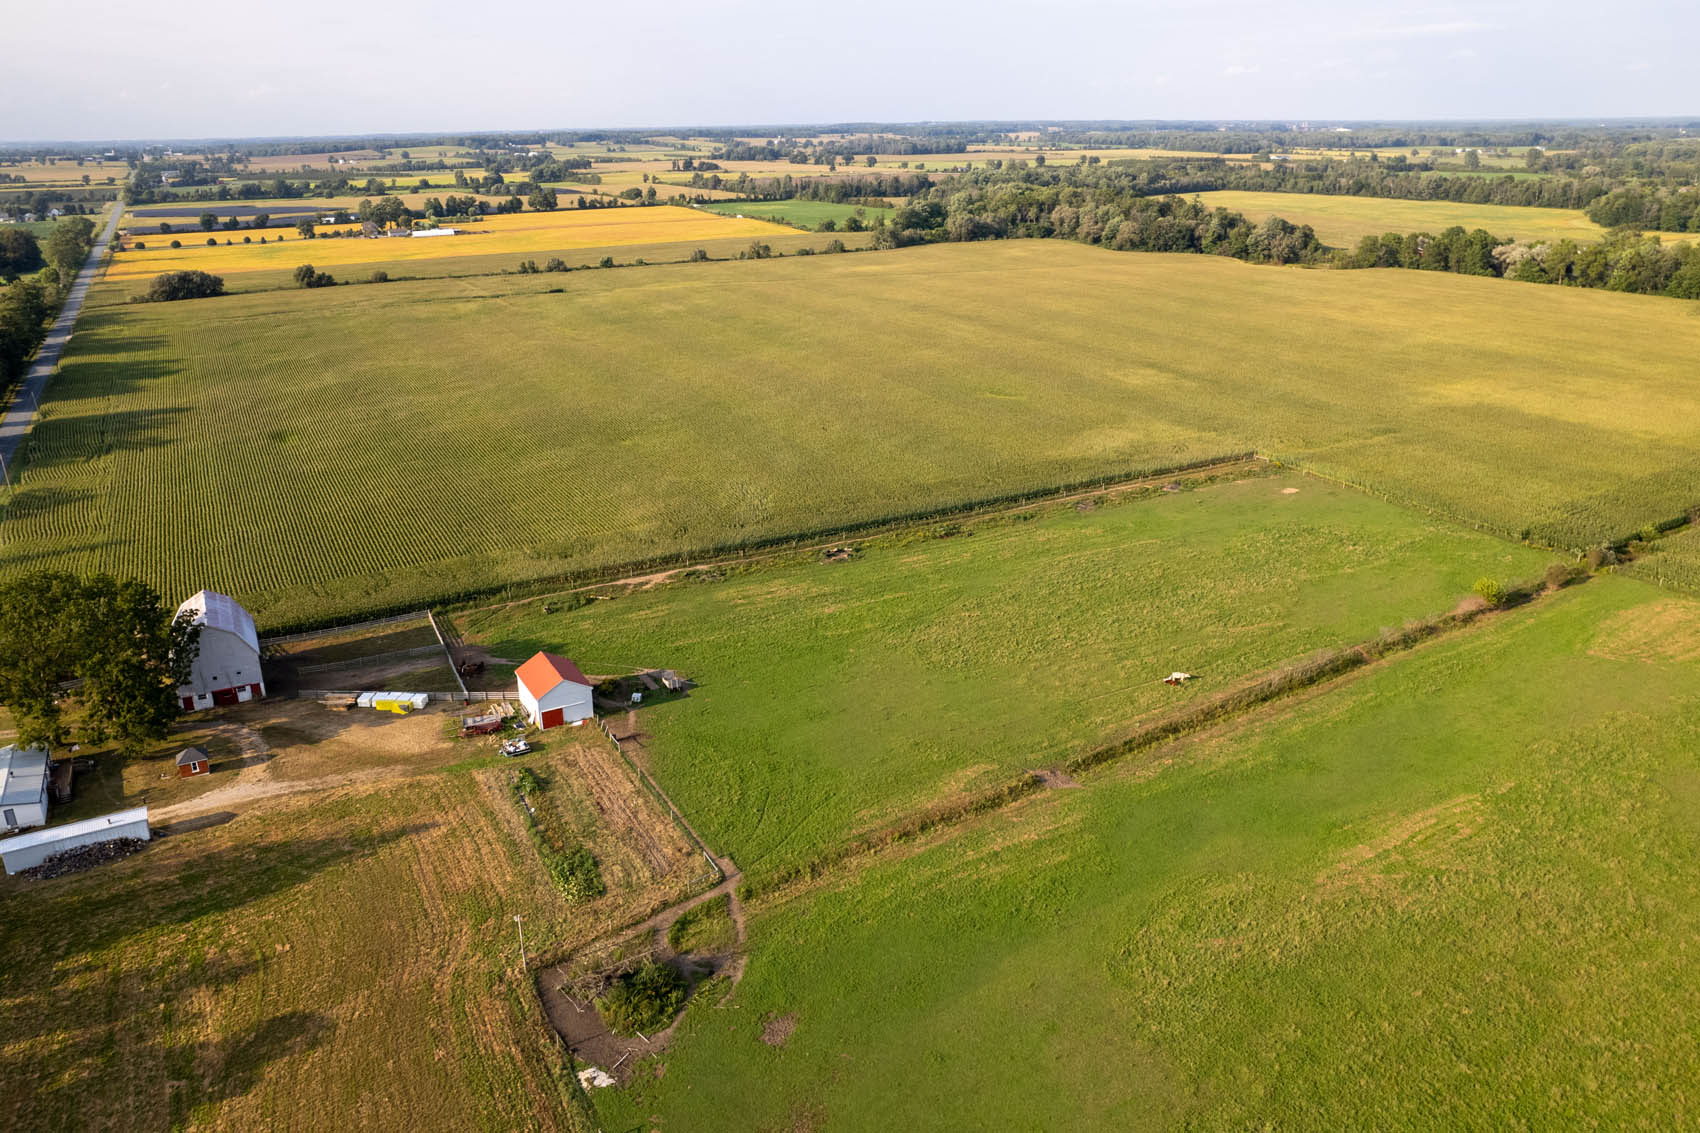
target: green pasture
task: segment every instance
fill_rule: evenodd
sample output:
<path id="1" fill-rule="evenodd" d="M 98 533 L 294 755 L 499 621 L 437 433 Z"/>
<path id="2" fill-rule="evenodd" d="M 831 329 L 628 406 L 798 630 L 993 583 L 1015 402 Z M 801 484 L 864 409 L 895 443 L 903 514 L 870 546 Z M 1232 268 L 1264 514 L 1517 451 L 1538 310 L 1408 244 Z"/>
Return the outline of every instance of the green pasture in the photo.
<path id="1" fill-rule="evenodd" d="M 888 1129 L 1419 1129 L 1684 1128 L 1700 1114 L 1694 1019 L 1700 1017 L 1699 876 L 1700 606 L 1624 580 L 1600 579 L 1379 665 L 1338 687 L 1025 801 L 920 846 L 897 850 L 751 908 L 751 957 L 732 1010 L 689 1011 L 672 1046 L 621 1089 L 596 1092 L 604 1129 Z"/>
<path id="2" fill-rule="evenodd" d="M 794 200 L 780 201 L 723 201 L 700 206 L 706 210 L 728 215 L 742 215 L 786 223 L 813 230 L 818 229 L 822 221 L 831 220 L 840 228 L 853 216 L 869 224 L 886 209 L 829 202 Z"/>
<path id="3" fill-rule="evenodd" d="M 709 585 L 681 585 L 546 615 L 540 601 L 463 615 L 461 631 L 499 656 L 524 657 L 539 649 L 565 651 L 591 674 L 671 667 L 701 685 L 697 691 L 637 713 L 655 774 L 707 839 L 752 877 L 787 867 L 953 794 L 1005 782 L 1026 769 L 1057 765 L 1118 733 L 1138 717 L 1177 709 L 1281 663 L 1451 610 L 1482 576 L 1508 580 L 1539 575 L 1549 556 L 1421 517 L 1333 484 L 1289 472 L 1083 511 L 1064 503 L 1043 518 L 997 522 L 925 540 L 877 542 L 852 563 L 811 562 Z M 1199 678 L 1179 689 L 1161 683 L 1175 669 Z"/>
<path id="4" fill-rule="evenodd" d="M 419 602 L 480 588 L 914 513 L 1017 492 L 1254 449 L 1512 535 L 1578 548 L 1627 533 L 1700 503 L 1700 320 L 1683 301 L 1421 272 L 1344 272 L 1258 267 L 1212 257 L 1122 254 L 1065 242 L 1016 241 L 845 255 L 265 292 L 164 305 L 126 304 L 134 284 L 97 286 L 42 410 L 0 529 L 0 570 L 42 565 L 136 575 L 179 597 L 205 586 L 236 595 L 268 625 Z"/>

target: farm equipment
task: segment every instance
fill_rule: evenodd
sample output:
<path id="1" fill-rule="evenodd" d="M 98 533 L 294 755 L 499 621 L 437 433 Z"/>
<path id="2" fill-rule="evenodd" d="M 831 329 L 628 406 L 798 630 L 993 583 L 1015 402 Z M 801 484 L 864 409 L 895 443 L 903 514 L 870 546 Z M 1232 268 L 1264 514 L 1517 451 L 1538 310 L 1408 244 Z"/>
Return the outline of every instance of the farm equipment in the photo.
<path id="1" fill-rule="evenodd" d="M 533 749 L 531 744 L 523 738 L 516 738 L 502 742 L 499 748 L 501 755 L 508 757 L 516 757 L 530 753 Z"/>
<path id="2" fill-rule="evenodd" d="M 475 717 L 462 717 L 459 734 L 463 738 L 493 734 L 499 732 L 503 725 L 503 718 L 499 713 Z"/>
<path id="3" fill-rule="evenodd" d="M 1178 671 L 1174 671 L 1162 681 L 1167 685 L 1176 686 L 1181 685 L 1193 679 L 1193 675 Z"/>

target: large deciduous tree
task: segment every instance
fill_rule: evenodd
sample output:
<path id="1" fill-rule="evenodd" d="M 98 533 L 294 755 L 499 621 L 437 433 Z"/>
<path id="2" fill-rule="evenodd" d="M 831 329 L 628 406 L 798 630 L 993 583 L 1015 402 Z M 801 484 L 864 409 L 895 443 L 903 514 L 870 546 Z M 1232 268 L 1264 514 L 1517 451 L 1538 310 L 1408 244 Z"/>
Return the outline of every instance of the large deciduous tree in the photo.
<path id="1" fill-rule="evenodd" d="M 177 712 L 176 688 L 185 682 L 199 646 L 200 627 L 187 616 L 175 617 L 152 588 L 141 582 L 100 575 L 84 578 L 60 572 L 35 572 L 0 584 L 0 700 L 12 710 L 22 742 L 53 744 L 65 739 L 64 702 L 73 696 L 83 703 L 85 728 L 93 739 L 115 738 L 128 751 L 165 736 Z M 84 683 L 72 694 L 61 693 L 61 683 L 79 678 Z"/>

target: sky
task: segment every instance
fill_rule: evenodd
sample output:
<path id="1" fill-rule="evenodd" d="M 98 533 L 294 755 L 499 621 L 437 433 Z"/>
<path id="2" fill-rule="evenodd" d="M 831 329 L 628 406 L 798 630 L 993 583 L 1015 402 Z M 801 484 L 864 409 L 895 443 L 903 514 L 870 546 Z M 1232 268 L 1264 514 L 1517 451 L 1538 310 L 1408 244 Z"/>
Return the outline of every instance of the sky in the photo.
<path id="1" fill-rule="evenodd" d="M 97 140 L 983 119 L 1356 120 L 1586 118 L 1700 115 L 1700 84 L 1693 82 L 1692 46 L 1700 37 L 1700 4 L 1679 0 L 1430 3 L 1323 0 L 1173 0 L 865 0 L 833 6 L 768 0 L 647 0 L 641 5 L 564 0 L 420 1 L 404 5 L 358 0 L 300 7 L 247 0 L 183 0 L 144 9 L 112 0 L 57 0 L 8 12 L 0 55 L 0 140 Z"/>

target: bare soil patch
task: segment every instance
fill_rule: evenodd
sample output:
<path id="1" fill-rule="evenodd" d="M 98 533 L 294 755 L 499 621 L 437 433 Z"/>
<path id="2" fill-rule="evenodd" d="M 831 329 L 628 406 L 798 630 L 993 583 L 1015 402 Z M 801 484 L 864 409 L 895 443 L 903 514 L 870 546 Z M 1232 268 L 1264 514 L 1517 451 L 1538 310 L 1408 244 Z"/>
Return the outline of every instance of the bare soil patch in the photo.
<path id="1" fill-rule="evenodd" d="M 793 1012 L 769 1018 L 764 1023 L 761 1035 L 762 1042 L 772 1047 L 783 1047 L 797 1027 L 797 1015 Z"/>

